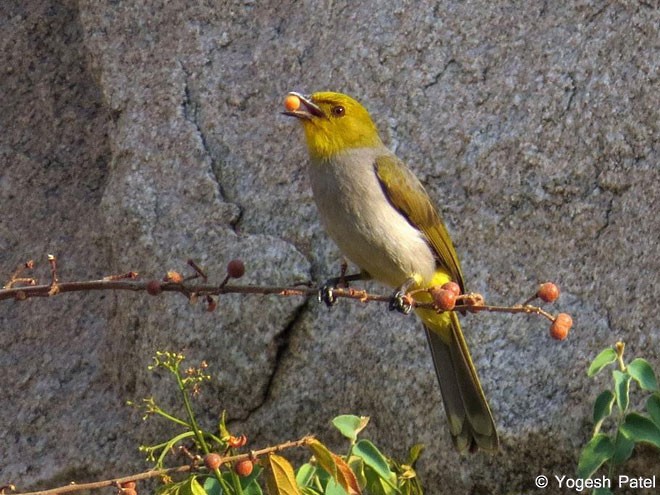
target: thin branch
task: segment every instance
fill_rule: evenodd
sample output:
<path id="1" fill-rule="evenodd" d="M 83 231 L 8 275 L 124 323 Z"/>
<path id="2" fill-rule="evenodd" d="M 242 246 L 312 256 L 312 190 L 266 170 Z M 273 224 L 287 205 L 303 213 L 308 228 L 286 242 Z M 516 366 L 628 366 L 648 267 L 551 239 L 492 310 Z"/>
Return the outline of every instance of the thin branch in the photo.
<path id="1" fill-rule="evenodd" d="M 56 256 L 48 255 L 51 279 L 51 283 L 38 285 L 35 278 L 20 278 L 21 272 L 26 269 L 33 269 L 35 264 L 32 260 L 19 267 L 12 275 L 9 281 L 0 291 L 0 301 L 13 299 L 17 301 L 24 301 L 33 297 L 50 297 L 67 292 L 102 290 L 114 290 L 145 291 L 154 297 L 163 292 L 177 292 L 182 294 L 193 303 L 201 297 L 205 298 L 208 311 L 212 311 L 218 306 L 213 297 L 225 294 L 251 294 L 308 297 L 319 296 L 319 290 L 307 284 L 301 284 L 294 286 L 253 286 L 227 285 L 228 280 L 242 277 L 245 270 L 243 262 L 238 258 L 228 263 L 226 276 L 219 285 L 206 284 L 208 277 L 204 270 L 191 259 L 187 263 L 195 272 L 187 278 L 175 271 L 169 271 L 163 280 L 138 280 L 139 273 L 131 271 L 124 274 L 107 276 L 100 280 L 63 282 L 58 278 Z M 485 304 L 483 296 L 477 293 L 457 294 L 454 303 L 446 307 L 435 302 L 422 302 L 414 298 L 417 294 L 428 293 L 437 288 L 412 290 L 406 294 L 405 301 L 409 308 L 419 308 L 430 309 L 440 312 L 444 310 L 466 312 L 498 312 L 536 314 L 544 317 L 553 322 L 557 318 L 539 307 L 528 304 L 535 299 L 540 298 L 548 302 L 554 301 L 559 294 L 558 288 L 552 282 L 541 285 L 535 295 L 527 299 L 521 304 L 510 306 L 497 306 Z M 366 302 L 370 301 L 392 303 L 392 295 L 371 294 L 364 290 L 337 287 L 332 290 L 332 299 L 345 298 Z M 544 286 L 552 286 L 554 294 L 547 295 L 543 293 Z M 202 277 L 204 283 L 195 285 L 193 281 Z M 345 275 L 346 266 L 342 264 L 342 276 Z"/>
<path id="2" fill-rule="evenodd" d="M 100 280 L 65 282 L 57 282 L 57 291 L 53 293 L 53 285 L 36 285 L 24 287 L 11 287 L 0 289 L 0 301 L 12 299 L 21 301 L 34 297 L 47 297 L 69 292 L 107 290 L 146 291 L 151 281 L 116 279 L 112 276 Z M 295 296 L 304 297 L 316 297 L 319 289 L 296 286 L 258 286 L 194 284 L 182 283 L 160 282 L 160 292 L 178 292 L 188 297 L 192 294 L 199 296 L 206 296 L 232 294 L 273 295 L 287 297 Z M 519 313 L 536 314 L 543 316 L 553 322 L 554 317 L 539 307 L 527 304 L 511 306 L 496 306 L 484 304 L 475 305 L 469 304 L 459 304 L 455 306 L 454 311 Z M 350 299 L 366 302 L 372 301 L 389 303 L 392 295 L 373 294 L 366 291 L 350 288 L 337 288 L 333 290 L 333 297 Z M 414 308 L 437 309 L 434 304 L 410 300 Z M 470 294 L 466 297 L 472 296 L 478 299 L 478 295 Z"/>
<path id="3" fill-rule="evenodd" d="M 190 472 L 194 467 L 190 465 L 184 465 L 170 468 L 151 470 L 131 475 L 96 482 L 76 484 L 70 484 L 62 487 L 33 492 L 16 492 L 16 495 L 55 495 L 85 490 L 89 490 L 107 487 L 118 486 L 123 483 L 161 477 L 167 475 Z M 222 460 L 223 464 L 236 462 L 247 459 L 254 460 L 261 456 L 282 451 L 290 448 L 303 447 L 309 444 L 315 438 L 312 436 L 305 436 L 298 440 L 283 442 L 277 445 L 253 451 L 248 453 L 225 457 Z"/>
<path id="4" fill-rule="evenodd" d="M 142 480 L 159 477 L 172 474 L 190 472 L 193 466 L 187 465 L 176 467 L 154 470 L 138 473 L 133 475 L 120 477 L 102 481 L 78 484 L 74 483 L 57 488 L 33 492 L 16 492 L 16 495 L 55 495 L 85 490 L 89 490 L 115 486 L 125 482 Z"/>

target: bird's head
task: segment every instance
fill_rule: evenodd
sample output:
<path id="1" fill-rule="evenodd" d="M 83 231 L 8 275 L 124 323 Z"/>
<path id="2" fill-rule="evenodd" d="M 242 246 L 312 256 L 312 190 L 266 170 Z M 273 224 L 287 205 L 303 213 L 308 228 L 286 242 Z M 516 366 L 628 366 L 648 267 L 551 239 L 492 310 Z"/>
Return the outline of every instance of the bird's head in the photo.
<path id="1" fill-rule="evenodd" d="M 366 109 L 358 102 L 352 98 L 341 93 L 329 92 L 318 92 L 307 97 L 297 93 L 289 93 L 285 99 L 286 115 L 298 118 L 302 124 L 305 134 L 309 153 L 313 158 L 328 159 L 346 150 L 353 148 L 375 147 L 382 144 L 375 125 Z"/>

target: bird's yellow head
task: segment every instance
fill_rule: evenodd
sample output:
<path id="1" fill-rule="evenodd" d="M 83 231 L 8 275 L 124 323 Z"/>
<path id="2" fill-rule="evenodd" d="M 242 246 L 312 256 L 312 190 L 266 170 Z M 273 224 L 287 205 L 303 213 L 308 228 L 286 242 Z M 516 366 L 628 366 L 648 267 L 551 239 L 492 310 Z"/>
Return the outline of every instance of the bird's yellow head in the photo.
<path id="1" fill-rule="evenodd" d="M 309 153 L 313 158 L 328 159 L 343 151 L 353 148 L 374 147 L 382 144 L 375 125 L 366 109 L 354 99 L 341 93 L 329 92 L 317 92 L 308 97 L 295 93 L 289 93 L 285 100 L 285 110 L 284 114 L 298 118 L 302 124 L 305 134 Z"/>

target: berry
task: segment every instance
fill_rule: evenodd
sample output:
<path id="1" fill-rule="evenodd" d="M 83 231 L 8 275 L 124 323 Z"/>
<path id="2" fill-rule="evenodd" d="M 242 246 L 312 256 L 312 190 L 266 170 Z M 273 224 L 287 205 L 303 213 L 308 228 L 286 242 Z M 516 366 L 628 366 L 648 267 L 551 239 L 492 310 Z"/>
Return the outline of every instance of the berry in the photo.
<path id="1" fill-rule="evenodd" d="M 550 328 L 550 335 L 553 339 L 560 340 L 564 340 L 568 335 L 569 331 L 572 326 L 572 320 L 571 316 L 565 313 L 559 313 L 553 322 Z"/>
<path id="2" fill-rule="evenodd" d="M 439 289 L 435 287 L 431 289 L 431 294 L 433 298 L 434 303 L 438 309 L 444 311 L 448 311 L 452 310 L 455 306 L 457 297 L 455 293 L 450 290 L 444 289 Z"/>
<path id="3" fill-rule="evenodd" d="M 221 466 L 222 462 L 222 458 L 219 454 L 215 453 L 208 453 L 204 458 L 204 464 L 209 470 L 213 470 L 217 469 Z"/>
<path id="4" fill-rule="evenodd" d="M 234 469 L 237 474 L 242 477 L 247 477 L 252 473 L 253 469 L 253 463 L 249 458 L 244 460 L 240 461 L 235 464 Z"/>
<path id="5" fill-rule="evenodd" d="M 300 99 L 297 95 L 293 94 L 290 94 L 285 97 L 284 101 L 284 105 L 287 111 L 292 112 L 298 110 L 300 107 L 300 103 L 301 103 Z"/>
<path id="6" fill-rule="evenodd" d="M 560 294 L 559 288 L 553 283 L 549 282 L 540 285 L 536 295 L 543 301 L 551 303 L 557 300 Z"/>
<path id="7" fill-rule="evenodd" d="M 446 283 L 441 286 L 442 289 L 451 291 L 452 292 L 457 296 L 461 295 L 461 290 L 459 285 L 455 282 L 451 281 Z"/>
<path id="8" fill-rule="evenodd" d="M 146 290 L 149 295 L 155 296 L 159 295 L 162 291 L 162 289 L 160 281 L 156 280 L 151 280 L 147 283 L 146 288 Z"/>
<path id="9" fill-rule="evenodd" d="M 227 275 L 231 278 L 236 278 L 236 279 L 240 278 L 244 275 L 245 271 L 245 266 L 242 260 L 238 259 L 233 259 L 228 263 L 227 268 Z"/>

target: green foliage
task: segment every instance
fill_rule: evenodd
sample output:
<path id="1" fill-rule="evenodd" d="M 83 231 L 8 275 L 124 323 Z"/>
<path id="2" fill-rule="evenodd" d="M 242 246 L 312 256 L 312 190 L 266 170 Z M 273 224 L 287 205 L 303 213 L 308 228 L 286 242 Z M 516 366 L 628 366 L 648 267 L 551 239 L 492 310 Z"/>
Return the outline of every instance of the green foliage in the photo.
<path id="1" fill-rule="evenodd" d="M 149 369 L 153 371 L 165 370 L 174 378 L 185 414 L 180 417 L 161 408 L 152 397 L 143 400 L 139 406 L 144 412 L 144 419 L 155 417 L 163 418 L 177 425 L 182 430 L 171 438 L 157 444 L 139 447 L 156 469 L 164 469 L 166 462 L 174 453 L 183 452 L 191 459 L 191 468 L 186 477 L 175 481 L 164 475 L 164 483 L 158 491 L 158 495 L 263 495 L 263 485 L 270 495 L 419 495 L 423 493 L 414 466 L 424 448 L 420 445 L 413 446 L 406 461 L 402 464 L 387 457 L 370 440 L 358 437 L 368 425 L 369 418 L 344 414 L 333 419 L 332 423 L 349 442 L 347 455 L 338 455 L 314 437 L 307 437 L 295 442 L 289 442 L 259 450 L 240 453 L 247 441 L 246 437 L 232 435 L 227 427 L 224 413 L 220 416 L 220 420 L 214 432 L 199 427 L 192 405 L 201 385 L 211 378 L 206 372 L 207 364 L 203 363 L 198 367 L 182 368 L 184 357 L 181 353 L 158 352 Z M 306 447 L 310 453 L 310 459 L 296 470 L 282 454 L 291 447 Z M 253 468 L 251 473 L 242 472 L 237 466 L 239 460 Z"/>
<path id="2" fill-rule="evenodd" d="M 577 476 L 583 479 L 590 478 L 604 465 L 608 470 L 608 476 L 611 480 L 615 469 L 627 461 L 632 455 L 636 444 L 645 443 L 660 449 L 660 391 L 654 370 L 646 360 L 637 358 L 626 364 L 624 360 L 624 344 L 620 342 L 613 347 L 603 350 L 593 361 L 588 370 L 588 376 L 593 377 L 608 367 L 612 366 L 612 387 L 600 393 L 594 402 L 593 413 L 594 428 L 592 437 L 582 450 L 578 461 Z M 632 382 L 636 384 L 640 391 L 648 395 L 645 411 L 631 411 L 631 386 Z M 608 489 L 599 488 L 592 493 L 597 494 L 613 493 Z"/>

